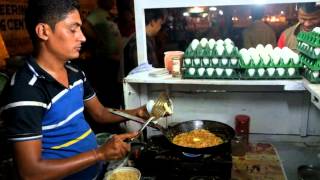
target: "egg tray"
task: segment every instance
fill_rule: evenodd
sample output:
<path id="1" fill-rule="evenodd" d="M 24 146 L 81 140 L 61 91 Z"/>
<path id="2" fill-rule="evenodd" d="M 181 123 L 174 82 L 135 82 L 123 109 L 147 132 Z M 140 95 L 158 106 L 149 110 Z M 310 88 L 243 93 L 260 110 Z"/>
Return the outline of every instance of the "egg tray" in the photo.
<path id="1" fill-rule="evenodd" d="M 215 47 L 211 49 L 207 44 L 207 47 L 203 47 L 199 45 L 195 50 L 192 50 L 190 46 L 188 47 L 184 53 L 184 57 L 187 58 L 206 58 L 204 57 L 211 58 L 215 57 L 218 58 L 238 58 L 239 54 L 238 49 L 237 47 L 233 47 L 233 48 L 231 52 L 232 53 L 228 53 L 226 49 L 225 48 L 221 54 L 219 54 L 215 48 Z"/>
<path id="2" fill-rule="evenodd" d="M 305 65 L 309 68 L 307 69 L 316 70 L 320 70 L 320 58 L 318 59 L 314 59 L 310 58 L 307 56 L 301 53 L 300 52 L 299 57 L 300 61 Z"/>
<path id="3" fill-rule="evenodd" d="M 303 67 L 303 64 L 300 60 L 296 65 L 294 62 L 292 58 L 291 57 L 287 63 L 286 65 L 281 57 L 279 61 L 276 65 L 272 59 L 266 64 L 263 61 L 261 57 L 259 61 L 257 61 L 257 64 L 255 64 L 253 59 L 250 59 L 249 63 L 247 64 L 245 64 L 243 59 L 241 56 L 239 60 L 240 68 L 246 68 L 244 69 L 251 68 L 272 68 L 270 67 L 276 68 L 280 67 L 285 68 L 298 68 Z"/>
<path id="4" fill-rule="evenodd" d="M 203 67 L 207 68 L 211 67 L 216 68 L 239 68 L 239 60 L 237 59 L 223 59 L 213 58 L 207 59 L 209 58 L 196 58 L 194 59 L 186 58 L 184 59 L 183 60 L 183 67 L 186 68 L 192 67 L 197 68 Z"/>
<path id="5" fill-rule="evenodd" d="M 319 73 L 320 75 L 319 71 L 309 70 L 311 69 L 306 69 L 306 70 L 303 75 L 310 83 L 316 84 L 320 84 L 320 78 Z"/>
<path id="6" fill-rule="evenodd" d="M 314 47 L 309 45 L 302 42 L 299 42 L 297 46 L 298 51 L 302 53 L 311 58 L 316 59 L 320 59 L 320 44 L 318 47 Z"/>
<path id="7" fill-rule="evenodd" d="M 248 73 L 249 69 L 244 69 L 246 70 L 241 73 L 241 79 L 246 80 L 268 80 L 285 79 L 301 79 L 302 77 L 299 68 L 295 68 L 295 70 L 294 74 L 290 75 L 289 76 L 288 69 L 289 68 L 285 68 L 285 71 L 283 75 L 281 75 L 276 71 L 271 75 L 269 74 L 267 70 L 265 70 L 263 74 L 258 73 L 258 69 L 254 69 L 257 70 L 251 75 Z"/>
<path id="8" fill-rule="evenodd" d="M 206 69 L 202 75 L 200 75 L 200 73 L 198 71 L 199 68 L 195 68 L 195 72 L 194 74 L 190 74 L 189 72 L 189 68 L 186 68 L 182 70 L 182 78 L 187 79 L 239 79 L 240 77 L 239 72 L 237 70 L 233 69 L 233 72 L 229 75 L 228 76 L 225 70 L 224 70 L 219 76 L 215 70 L 212 74 L 209 74 L 207 71 L 208 68 L 204 68 Z"/>
<path id="9" fill-rule="evenodd" d="M 319 47 L 320 45 L 320 34 L 319 34 L 315 32 L 311 31 L 312 32 L 299 32 L 299 34 L 297 36 L 297 40 L 301 42 L 304 42 L 314 47 Z"/>

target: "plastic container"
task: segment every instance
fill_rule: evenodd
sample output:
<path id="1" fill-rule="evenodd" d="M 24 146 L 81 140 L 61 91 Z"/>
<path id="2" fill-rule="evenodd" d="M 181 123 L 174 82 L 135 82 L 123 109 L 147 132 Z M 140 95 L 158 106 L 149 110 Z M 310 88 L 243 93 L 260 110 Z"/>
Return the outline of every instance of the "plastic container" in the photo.
<path id="1" fill-rule="evenodd" d="M 175 57 L 179 58 L 179 59 L 181 62 L 184 54 L 184 52 L 180 51 L 167 51 L 165 52 L 164 53 L 164 61 L 165 67 L 169 72 L 171 75 L 172 71 L 172 59 Z"/>

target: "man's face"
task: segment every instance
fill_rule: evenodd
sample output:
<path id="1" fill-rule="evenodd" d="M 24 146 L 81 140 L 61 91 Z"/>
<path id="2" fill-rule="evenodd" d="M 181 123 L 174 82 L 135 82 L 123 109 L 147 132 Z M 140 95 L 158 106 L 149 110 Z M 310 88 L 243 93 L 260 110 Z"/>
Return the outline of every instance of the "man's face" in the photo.
<path id="1" fill-rule="evenodd" d="M 318 26 L 319 28 L 320 24 L 320 11 L 319 11 L 312 13 L 307 13 L 300 9 L 298 15 L 299 22 L 301 23 L 304 32 L 305 31 L 312 31 L 313 28 Z"/>
<path id="2" fill-rule="evenodd" d="M 54 30 L 51 31 L 48 36 L 47 45 L 48 51 L 49 51 L 60 59 L 66 60 L 78 58 L 80 53 L 81 45 L 86 40 L 81 30 L 82 21 L 81 20 L 79 12 L 75 10 L 67 14 L 66 18 L 56 23 Z"/>
<path id="3" fill-rule="evenodd" d="M 159 32 L 161 28 L 163 23 L 163 19 L 161 17 L 160 19 L 154 20 L 153 23 L 154 31 L 154 35 L 155 35 Z"/>

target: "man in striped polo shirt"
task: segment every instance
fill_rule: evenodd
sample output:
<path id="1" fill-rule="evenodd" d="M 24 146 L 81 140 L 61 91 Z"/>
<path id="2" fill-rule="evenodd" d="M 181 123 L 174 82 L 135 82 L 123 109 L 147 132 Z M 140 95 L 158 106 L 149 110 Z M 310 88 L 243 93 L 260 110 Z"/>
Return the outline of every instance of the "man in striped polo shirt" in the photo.
<path id="1" fill-rule="evenodd" d="M 93 118 L 101 123 L 120 122 L 125 120 L 109 113 L 108 109 L 102 106 L 88 82 L 83 72 L 68 64 L 68 60 L 78 58 L 82 43 L 86 40 L 81 30 L 81 21 L 79 13 L 79 6 L 77 0 L 30 0 L 26 14 L 26 25 L 34 46 L 34 55 L 27 59 L 23 68 L 14 74 L 11 80 L 7 85 L 3 94 L 1 113 L 6 125 L 8 137 L 13 145 L 14 154 L 20 176 L 24 179 L 95 179 L 100 169 L 100 165 L 103 161 L 123 158 L 131 148 L 124 140 L 136 136 L 136 132 L 118 135 L 114 135 L 108 142 L 98 148 L 94 134 L 85 120 L 83 112 L 85 108 Z M 148 114 L 145 107 L 125 111 L 131 114 L 146 118 Z"/>

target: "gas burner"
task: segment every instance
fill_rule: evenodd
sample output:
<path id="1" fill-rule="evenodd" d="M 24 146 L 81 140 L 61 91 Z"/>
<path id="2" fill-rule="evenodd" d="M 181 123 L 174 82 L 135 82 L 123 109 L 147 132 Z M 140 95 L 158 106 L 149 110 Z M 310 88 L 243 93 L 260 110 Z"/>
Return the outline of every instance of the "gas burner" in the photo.
<path id="1" fill-rule="evenodd" d="M 143 177 L 140 179 L 150 179 L 161 180 L 165 179 L 186 180 L 203 180 L 225 180 L 231 178 L 231 172 L 232 164 L 231 149 L 226 149 L 222 152 L 216 152 L 212 154 L 192 154 L 184 152 L 179 151 L 172 147 L 170 142 L 163 136 L 154 136 L 147 140 L 146 145 L 141 149 L 140 156 L 134 159 L 134 166 L 140 170 Z"/>
<path id="2" fill-rule="evenodd" d="M 195 157 L 199 157 L 202 155 L 200 154 L 194 154 L 183 152 L 182 153 L 184 156 L 193 158 Z"/>

